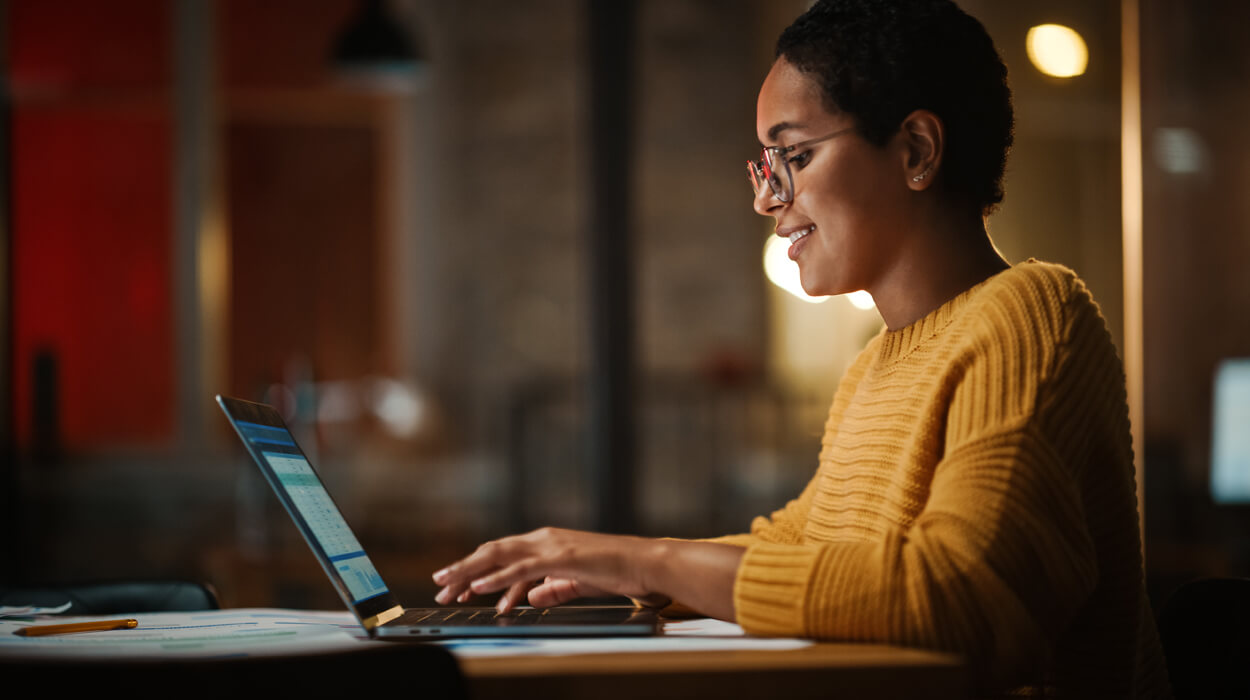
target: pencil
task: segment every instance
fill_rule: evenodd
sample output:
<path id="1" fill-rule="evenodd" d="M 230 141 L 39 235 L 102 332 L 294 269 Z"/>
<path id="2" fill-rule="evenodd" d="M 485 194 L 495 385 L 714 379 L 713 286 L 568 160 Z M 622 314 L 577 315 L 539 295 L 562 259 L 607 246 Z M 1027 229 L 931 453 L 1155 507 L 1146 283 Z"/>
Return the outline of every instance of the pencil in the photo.
<path id="1" fill-rule="evenodd" d="M 137 619 L 118 619 L 116 620 L 105 620 L 89 622 L 30 626 L 19 629 L 14 633 L 23 636 L 41 636 L 96 631 L 103 631 L 134 628 L 138 626 Z"/>

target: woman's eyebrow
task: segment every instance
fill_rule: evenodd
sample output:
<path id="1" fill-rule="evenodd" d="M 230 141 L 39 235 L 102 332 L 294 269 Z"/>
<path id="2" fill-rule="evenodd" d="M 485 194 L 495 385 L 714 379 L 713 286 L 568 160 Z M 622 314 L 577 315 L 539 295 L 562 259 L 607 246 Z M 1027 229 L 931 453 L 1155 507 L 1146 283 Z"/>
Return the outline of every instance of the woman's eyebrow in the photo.
<path id="1" fill-rule="evenodd" d="M 774 125 L 768 130 L 767 135 L 770 142 L 776 142 L 779 134 L 787 130 L 801 128 L 802 125 L 787 121 L 783 121 Z"/>

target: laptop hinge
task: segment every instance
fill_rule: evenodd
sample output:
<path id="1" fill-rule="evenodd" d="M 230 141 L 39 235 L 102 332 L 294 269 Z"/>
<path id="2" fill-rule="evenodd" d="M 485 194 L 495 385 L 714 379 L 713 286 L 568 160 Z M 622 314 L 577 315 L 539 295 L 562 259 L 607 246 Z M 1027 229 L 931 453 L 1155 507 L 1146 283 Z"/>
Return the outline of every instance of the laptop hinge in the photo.
<path id="1" fill-rule="evenodd" d="M 362 620 L 362 624 L 367 630 L 371 630 L 399 617 L 403 614 L 403 608 L 397 605 L 383 611 L 372 617 Z"/>

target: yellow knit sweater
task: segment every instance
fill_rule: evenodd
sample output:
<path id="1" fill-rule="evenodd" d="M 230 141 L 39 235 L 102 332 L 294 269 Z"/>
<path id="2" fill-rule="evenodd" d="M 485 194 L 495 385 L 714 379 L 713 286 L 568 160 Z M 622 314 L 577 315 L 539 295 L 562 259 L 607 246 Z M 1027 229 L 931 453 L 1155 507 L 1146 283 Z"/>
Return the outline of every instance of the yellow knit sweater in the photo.
<path id="1" fill-rule="evenodd" d="M 817 473 L 799 497 L 767 518 L 756 518 L 749 534 L 721 538 L 748 547 L 736 578 L 734 596 L 738 622 L 751 634 L 890 643 L 952 651 L 968 660 L 977 692 L 987 694 L 1025 688 L 1066 697 L 1137 698 L 1170 696 L 1154 622 L 1144 590 L 1135 484 L 1123 371 L 1101 314 L 1081 280 L 1064 267 L 1029 261 L 981 282 L 907 328 L 879 333 L 857 359 L 839 384 L 826 423 Z"/>

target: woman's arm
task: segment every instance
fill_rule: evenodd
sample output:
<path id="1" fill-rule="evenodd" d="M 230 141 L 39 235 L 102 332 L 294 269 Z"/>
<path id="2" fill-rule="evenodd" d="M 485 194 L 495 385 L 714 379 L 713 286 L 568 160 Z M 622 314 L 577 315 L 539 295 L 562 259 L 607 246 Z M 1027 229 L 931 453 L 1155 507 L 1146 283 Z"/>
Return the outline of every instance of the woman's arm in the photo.
<path id="1" fill-rule="evenodd" d="M 528 597 L 532 604 L 547 606 L 566 602 L 589 592 L 616 594 L 647 601 L 678 600 L 703 614 L 727 620 L 734 620 L 733 586 L 744 547 L 718 542 L 654 539 L 600 534 L 545 527 L 533 532 L 489 542 L 479 547 L 474 553 L 434 574 L 435 583 L 444 587 L 435 598 L 443 605 L 472 596 L 504 591 L 496 607 L 501 611 L 507 611 Z"/>
<path id="2" fill-rule="evenodd" d="M 799 496 L 767 517 L 757 517 L 748 533 L 707 540 L 662 540 L 604 535 L 548 528 L 484 544 L 470 556 L 434 574 L 434 582 L 443 587 L 436 597 L 439 603 L 466 602 L 471 596 L 504 590 L 497 607 L 508 610 L 526 598 L 536 607 L 548 607 L 579 598 L 607 594 L 625 595 L 645 605 L 661 607 L 674 600 L 702 614 L 736 621 L 733 596 L 738 569 L 747 547 L 758 543 L 797 544 L 802 541 L 808 513 L 821 476 L 817 473 Z M 822 447 L 828 450 L 847 405 L 873 354 L 871 343 L 844 375 L 829 411 Z"/>

